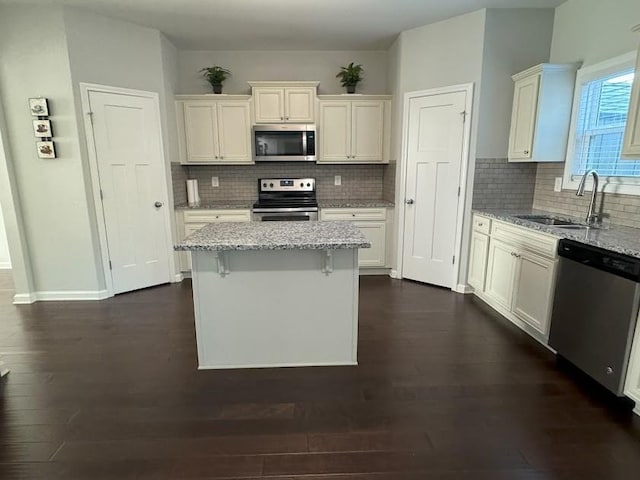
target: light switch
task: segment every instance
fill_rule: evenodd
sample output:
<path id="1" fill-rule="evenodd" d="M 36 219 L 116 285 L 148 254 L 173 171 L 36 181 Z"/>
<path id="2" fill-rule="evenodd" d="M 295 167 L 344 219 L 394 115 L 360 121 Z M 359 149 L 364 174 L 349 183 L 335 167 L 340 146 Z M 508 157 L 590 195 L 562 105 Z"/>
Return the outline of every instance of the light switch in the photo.
<path id="1" fill-rule="evenodd" d="M 212 187 L 219 187 L 219 177 L 213 176 L 211 180 L 211 183 Z"/>
<path id="2" fill-rule="evenodd" d="M 555 180 L 554 191 L 557 192 L 561 192 L 562 190 L 562 184 L 563 178 L 561 177 L 556 177 Z"/>
<path id="3" fill-rule="evenodd" d="M 341 184 L 341 176 L 339 175 L 335 175 L 334 178 L 334 185 L 336 186 L 340 186 Z"/>

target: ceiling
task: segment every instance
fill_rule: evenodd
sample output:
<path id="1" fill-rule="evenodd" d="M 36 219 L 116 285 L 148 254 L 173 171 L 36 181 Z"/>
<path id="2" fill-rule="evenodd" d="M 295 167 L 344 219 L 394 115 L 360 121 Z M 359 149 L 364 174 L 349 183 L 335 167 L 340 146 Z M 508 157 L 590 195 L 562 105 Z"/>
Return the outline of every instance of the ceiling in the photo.
<path id="1" fill-rule="evenodd" d="M 401 31 L 484 8 L 545 8 L 558 6 L 565 0 L 0 0 L 1 3 L 61 4 L 83 8 L 108 16 L 155 28 L 165 33 L 178 48 L 198 50 L 375 50 L 388 48 Z"/>

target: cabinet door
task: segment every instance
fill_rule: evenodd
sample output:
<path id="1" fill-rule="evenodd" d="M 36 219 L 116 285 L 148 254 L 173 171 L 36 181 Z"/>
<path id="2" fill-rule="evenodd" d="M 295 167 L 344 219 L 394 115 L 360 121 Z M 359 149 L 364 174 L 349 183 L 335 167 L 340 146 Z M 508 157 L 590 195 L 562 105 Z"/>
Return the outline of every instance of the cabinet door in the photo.
<path id="1" fill-rule="evenodd" d="M 509 143 L 509 159 L 522 160 L 526 160 L 532 158 L 533 139 L 534 139 L 540 81 L 540 75 L 536 74 L 518 81 L 515 84 L 512 116 Z"/>
<path id="2" fill-rule="evenodd" d="M 315 120 L 314 110 L 315 98 L 315 88 L 286 88 L 284 92 L 285 96 L 285 121 L 293 123 L 313 123 Z"/>
<path id="3" fill-rule="evenodd" d="M 219 153 L 217 138 L 217 123 L 216 102 L 208 102 L 198 101 L 196 102 L 185 102 L 184 107 L 185 135 L 186 153 L 188 162 L 211 162 L 217 160 Z"/>
<path id="4" fill-rule="evenodd" d="M 544 335 L 548 334 L 550 312 L 554 282 L 555 262 L 526 252 L 519 252 L 514 284 L 513 303 L 512 312 L 522 320 Z"/>
<path id="5" fill-rule="evenodd" d="M 320 145 L 320 154 L 319 161 L 332 162 L 350 162 L 351 150 L 351 102 L 329 101 L 320 103 L 320 128 L 319 135 L 321 140 Z"/>
<path id="6" fill-rule="evenodd" d="M 386 258 L 386 226 L 385 222 L 353 222 L 356 225 L 371 244 L 371 248 L 359 250 L 359 267 L 384 267 Z"/>
<path id="7" fill-rule="evenodd" d="M 631 100 L 625 133 L 624 141 L 622 151 L 622 158 L 636 159 L 640 158 L 640 51 L 638 52 L 638 58 L 632 90 Z"/>
<path id="8" fill-rule="evenodd" d="M 636 402 L 636 407 L 635 412 L 640 416 L 640 328 L 636 327 L 629 363 L 624 393 Z M 639 316 L 637 325 L 640 325 L 640 316 Z"/>
<path id="9" fill-rule="evenodd" d="M 255 114 L 255 123 L 280 123 L 284 122 L 284 88 L 259 87 L 253 89 L 253 94 Z"/>
<path id="10" fill-rule="evenodd" d="M 252 162 L 250 114 L 249 102 L 237 102 L 223 101 L 218 103 L 218 129 L 219 151 L 219 159 L 225 163 L 237 162 L 240 163 L 248 163 Z"/>
<path id="11" fill-rule="evenodd" d="M 487 263 L 487 259 L 489 247 L 489 236 L 478 232 L 473 232 L 471 241 L 470 258 L 468 278 L 468 283 L 474 288 L 476 292 L 484 292 L 485 286 L 485 278 Z"/>
<path id="12" fill-rule="evenodd" d="M 185 223 L 184 228 L 185 234 L 185 238 L 199 230 L 205 226 L 206 226 L 206 223 L 197 223 L 193 224 Z M 184 256 L 182 260 L 182 267 L 183 271 L 192 271 L 192 265 L 191 252 L 187 251 Z"/>
<path id="13" fill-rule="evenodd" d="M 516 262 L 516 258 L 514 255 L 515 248 L 498 240 L 490 239 L 489 256 L 487 268 L 485 294 L 498 304 L 508 310 L 511 310 Z"/>
<path id="14" fill-rule="evenodd" d="M 354 101 L 352 104 L 352 122 L 351 129 L 352 133 L 351 148 L 351 158 L 354 161 L 371 162 L 383 162 L 384 115 L 384 101 L 378 101 L 371 102 L 365 101 Z"/>

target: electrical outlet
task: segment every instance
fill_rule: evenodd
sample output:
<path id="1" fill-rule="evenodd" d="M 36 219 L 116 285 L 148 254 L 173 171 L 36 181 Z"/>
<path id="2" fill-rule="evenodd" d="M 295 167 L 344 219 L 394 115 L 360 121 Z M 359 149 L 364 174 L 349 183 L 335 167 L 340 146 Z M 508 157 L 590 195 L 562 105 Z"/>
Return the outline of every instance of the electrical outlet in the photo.
<path id="1" fill-rule="evenodd" d="M 219 187 L 219 177 L 213 176 L 211 180 L 211 183 L 212 187 Z"/>
<path id="2" fill-rule="evenodd" d="M 563 178 L 561 177 L 557 177 L 555 178 L 554 191 L 557 192 L 561 192 L 562 190 L 562 182 Z"/>
<path id="3" fill-rule="evenodd" d="M 339 175 L 335 175 L 334 178 L 334 185 L 337 186 L 341 186 L 341 176 Z"/>

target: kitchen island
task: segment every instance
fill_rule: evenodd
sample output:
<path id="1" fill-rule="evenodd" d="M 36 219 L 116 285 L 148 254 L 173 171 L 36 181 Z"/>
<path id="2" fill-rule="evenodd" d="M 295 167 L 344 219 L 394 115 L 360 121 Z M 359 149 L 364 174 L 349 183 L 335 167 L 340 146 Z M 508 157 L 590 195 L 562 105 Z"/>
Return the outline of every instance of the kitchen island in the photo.
<path id="1" fill-rule="evenodd" d="M 209 224 L 188 237 L 176 247 L 176 251 L 191 251 L 194 308 L 199 369 L 337 365 L 352 365 L 357 363 L 358 299 L 359 276 L 358 265 L 358 248 L 369 248 L 370 244 L 356 226 L 348 222 L 251 222 Z"/>

